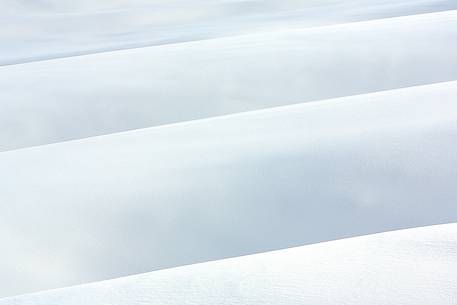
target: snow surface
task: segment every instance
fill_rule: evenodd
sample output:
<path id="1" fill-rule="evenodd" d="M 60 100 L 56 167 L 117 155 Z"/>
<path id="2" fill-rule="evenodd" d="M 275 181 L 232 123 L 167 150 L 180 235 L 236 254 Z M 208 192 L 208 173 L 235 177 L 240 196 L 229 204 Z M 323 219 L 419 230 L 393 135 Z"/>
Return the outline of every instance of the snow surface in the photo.
<path id="1" fill-rule="evenodd" d="M 0 4 L 0 65 L 103 51 L 133 47 L 206 39 L 286 28 L 301 27 L 340 23 L 457 9 L 457 3 L 453 0 L 348 0 L 344 1 L 324 0 L 301 1 L 297 0 L 77 0 L 44 0 L 40 1 L 20 0 L 2 0 Z"/>
<path id="2" fill-rule="evenodd" d="M 288 28 L 272 32 L 185 43 L 166 45 L 24 64 L 0 67 L 0 150 L 5 150 L 55 142 L 225 114 L 322 99 L 453 80 L 457 78 L 457 11 L 442 12 L 320 27 L 293 29 Z"/>
<path id="3" fill-rule="evenodd" d="M 0 282 L 4 291 L 13 291 L 18 286 L 27 291 L 58 287 L 174 266 L 396 229 L 457 221 L 457 144 L 457 81 L 281 107 L 158 127 L 0 153 L 0 237 L 2 241 Z M 405 290 L 406 301 L 428 300 L 423 295 L 437 288 L 443 278 L 429 271 L 436 265 L 411 263 L 398 277 L 381 276 L 377 278 L 353 278 L 349 269 L 330 278 L 322 274 L 321 284 L 306 287 L 317 290 L 313 297 L 319 298 L 325 281 L 346 279 L 352 286 L 356 281 L 374 290 L 383 281 L 383 289 L 391 288 L 393 294 L 365 294 L 380 301 L 401 294 L 393 283 L 401 279 L 404 287 L 419 287 L 413 297 L 410 290 Z M 358 294 L 344 285 L 336 295 L 330 289 L 324 297 L 338 297 L 357 298 Z M 274 305 L 273 289 L 270 294 L 257 293 L 259 304 L 270 296 Z M 292 299 L 303 285 L 294 286 L 292 280 L 289 295 Z M 392 270 L 390 265 L 377 262 L 379 266 L 369 270 Z M 149 295 L 131 293 L 130 297 L 140 299 Z M 293 277 L 295 273 L 284 272 L 277 276 Z M 421 255 L 434 250 L 431 244 Z M 408 268 L 425 271 L 411 274 Z M 440 291 L 448 293 L 448 286 L 443 285 Z M 352 264 L 346 268 L 368 268 Z M 441 280 L 429 287 L 433 279 Z"/>
<path id="4" fill-rule="evenodd" d="M 48 305 L 52 304 L 67 305 L 95 304 L 100 305 L 143 305 L 147 304 L 180 305 L 192 304 L 205 305 L 274 305 L 332 305 L 336 304 L 371 305 L 399 304 L 406 305 L 452 305 L 457 303 L 457 224 L 447 224 L 385 233 L 341 240 L 266 253 L 175 268 L 107 281 L 0 300 L 0 305 Z"/>
<path id="5" fill-rule="evenodd" d="M 0 296 L 9 296 L 213 260 L 404 228 L 421 227 L 415 229 L 349 239 L 171 269 L 107 281 L 0 300 L 0 305 L 133 304 L 275 304 L 457 304 L 457 224 L 423 227 L 429 225 L 457 222 L 457 2 L 453 0 L 110 0 L 2 0 L 0 10 Z"/>

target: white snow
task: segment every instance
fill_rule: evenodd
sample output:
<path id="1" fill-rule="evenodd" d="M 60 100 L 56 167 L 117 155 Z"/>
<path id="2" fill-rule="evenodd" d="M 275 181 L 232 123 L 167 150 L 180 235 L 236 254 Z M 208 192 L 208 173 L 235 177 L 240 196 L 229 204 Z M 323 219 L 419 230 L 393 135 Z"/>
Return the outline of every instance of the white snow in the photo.
<path id="1" fill-rule="evenodd" d="M 95 304 L 100 305 L 141 305 L 146 304 L 181 305 L 191 304 L 206 305 L 333 305 L 338 304 L 369 305 L 400 304 L 404 305 L 457 304 L 457 223 L 384 233 L 341 240 L 272 252 L 181 267 L 107 281 L 0 300 L 0 305 L 48 305 L 52 304 L 67 305 Z"/>
<path id="2" fill-rule="evenodd" d="M 2 243 L 2 262 L 11 262 L 0 274 L 5 290 L 19 284 L 29 291 L 69 285 L 186 264 L 395 229 L 457 221 L 456 188 L 457 140 L 457 82 L 448 82 L 270 109 L 158 127 L 0 153 L 0 202 L 2 206 L 0 217 L 0 239 Z M 20 266 L 20 270 L 8 270 L 9 266 Z"/>
<path id="3" fill-rule="evenodd" d="M 1 0 L 0 13 L 0 297 L 75 285 L 83 285 L 0 299 L 0 305 L 114 305 L 119 304 L 278 305 L 457 304 L 457 0 L 441 0 Z"/>
<path id="4" fill-rule="evenodd" d="M 286 29 L 279 31 L 202 41 L 159 46 L 32 63 L 0 67 L 0 150 L 6 150 L 176 122 L 308 101 L 453 80 L 457 79 L 457 11 L 442 12 L 312 28 Z"/>
<path id="5" fill-rule="evenodd" d="M 339 1 L 329 0 L 298 1 L 294 0 L 117 0 L 49 0 L 41 1 L 19 0 L 2 0 L 0 4 L 0 65 L 81 54 L 133 47 L 164 44 L 275 30 L 283 28 L 304 27 L 341 23 L 448 10 L 457 8 L 457 3 L 452 0 L 372 0 L 368 1 L 354 0 Z"/>

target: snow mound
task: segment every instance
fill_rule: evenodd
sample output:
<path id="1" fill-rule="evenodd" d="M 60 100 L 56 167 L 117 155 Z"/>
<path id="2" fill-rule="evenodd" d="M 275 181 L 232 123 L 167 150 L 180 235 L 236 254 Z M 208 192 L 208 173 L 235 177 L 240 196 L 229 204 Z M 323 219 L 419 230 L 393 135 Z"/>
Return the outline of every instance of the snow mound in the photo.
<path id="1" fill-rule="evenodd" d="M 235 1 L 217 0 L 115 0 L 80 0 L 76 1 L 62 0 L 30 1 L 2 0 L 0 10 L 0 65 L 17 63 L 149 45 L 157 45 L 274 30 L 280 28 L 306 27 L 398 16 L 457 9 L 457 4 L 452 0 L 382 0 L 361 1 L 357 0 L 336 1 L 330 0 L 308 1 L 282 0 L 239 0 Z"/>
<path id="2" fill-rule="evenodd" d="M 266 33 L 106 53 L 10 66 L 0 67 L 0 150 L 6 150 L 171 123 L 290 104 L 453 80 L 457 80 L 457 11 L 443 12 L 312 28 L 284 30 Z"/>
<path id="3" fill-rule="evenodd" d="M 457 142 L 457 0 L 96 0 L 2 0 L 0 8 L 0 297 L 92 282 L 84 285 L 0 300 L 0 305 L 165 304 L 234 305 L 363 304 L 456 304 Z M 422 228 L 343 240 L 338 239 L 415 227 Z M 277 252 L 243 256 L 286 248 Z"/>
<path id="4" fill-rule="evenodd" d="M 268 304 L 283 305 L 332 305 L 336 304 L 371 305 L 399 304 L 406 305 L 454 305 L 457 299 L 457 224 L 446 224 L 365 236 L 258 254 L 164 270 L 128 277 L 0 300 L 0 305 L 48 305 L 52 304 L 67 305 L 95 304 L 100 305 L 136 305 L 157 304 L 180 305 L 190 304 L 207 305 L 263 305 Z"/>
<path id="5" fill-rule="evenodd" d="M 152 128 L 0 153 L 0 204 L 0 236 L 3 259 L 0 280 L 5 288 L 17 282 L 32 291 L 76 284 L 193 263 L 396 229 L 452 222 L 457 222 L 456 188 L 457 182 L 457 82 L 448 82 L 270 109 Z M 22 268 L 10 270 L 11 261 Z"/>

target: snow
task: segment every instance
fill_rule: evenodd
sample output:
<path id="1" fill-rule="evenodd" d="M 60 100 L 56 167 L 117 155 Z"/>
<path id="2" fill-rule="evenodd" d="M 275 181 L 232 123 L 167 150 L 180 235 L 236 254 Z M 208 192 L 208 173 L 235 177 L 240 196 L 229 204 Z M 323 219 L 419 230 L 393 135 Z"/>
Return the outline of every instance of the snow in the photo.
<path id="1" fill-rule="evenodd" d="M 0 217 L 0 239 L 2 243 L 2 261 L 21 268 L 0 272 L 0 279 L 5 290 L 20 283 L 24 290 L 32 291 L 81 283 L 199 262 L 390 230 L 457 221 L 456 189 L 457 139 L 457 81 L 435 84 L 281 107 L 144 129 L 0 153 L 0 202 L 2 206 Z M 419 281 L 435 277 L 424 268 L 423 278 L 406 273 L 402 276 Z M 415 294 L 420 298 L 434 286 L 424 285 Z M 385 289 L 395 278 L 380 277 Z M 349 298 L 358 296 L 343 287 Z M 259 301 L 272 294 L 257 294 Z M 350 284 L 352 273 L 344 272 Z M 291 286 L 290 297 L 299 286 Z M 332 290 L 325 294 L 331 302 Z M 379 269 L 390 267 L 380 263 Z M 143 294 L 131 297 L 141 299 Z M 280 276 L 293 276 L 286 272 Z"/>
<path id="2" fill-rule="evenodd" d="M 452 0 L 93 0 L 2 0 L 0 8 L 0 298 L 0 305 L 167 304 L 229 305 L 360 304 L 457 304 L 457 276 L 457 2 Z"/>
<path id="3" fill-rule="evenodd" d="M 80 0 L 76 1 L 68 0 L 27 1 L 22 0 L 2 0 L 0 10 L 0 40 L 2 44 L 0 51 L 0 65 L 23 62 L 134 47 L 172 43 L 267 31 L 284 28 L 303 27 L 350 22 L 457 9 L 457 4 L 452 0 L 377 0 L 366 1 L 354 0 L 345 1 L 323 0 L 316 1 L 276 0 L 118 0 Z"/>
<path id="4" fill-rule="evenodd" d="M 0 150 L 7 150 L 177 122 L 309 101 L 453 80 L 457 79 L 457 10 L 434 13 L 309 28 L 285 28 L 277 31 L 111 52 L 54 60 L 0 67 Z"/>
<path id="5" fill-rule="evenodd" d="M 336 304 L 371 305 L 399 304 L 406 305 L 434 304 L 447 305 L 455 304 L 457 299 L 457 224 L 446 224 L 358 237 L 289 249 L 181 267 L 79 286 L 4 299 L 0 301 L 0 305 L 47 305 L 51 304 L 68 305 L 95 304 L 102 305 L 145 304 L 184 305 L 188 304 L 211 305 L 263 305 L 268 304 L 283 305 L 332 305 Z"/>

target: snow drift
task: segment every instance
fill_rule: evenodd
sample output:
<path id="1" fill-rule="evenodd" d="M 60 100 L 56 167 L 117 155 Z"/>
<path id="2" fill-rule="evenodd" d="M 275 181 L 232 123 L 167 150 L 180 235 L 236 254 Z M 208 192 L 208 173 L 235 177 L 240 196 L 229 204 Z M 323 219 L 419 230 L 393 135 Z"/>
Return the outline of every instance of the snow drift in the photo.
<path id="1" fill-rule="evenodd" d="M 99 54 L 19 65 L 0 67 L 0 150 L 43 144 L 115 132 L 262 108 L 445 81 L 457 80 L 457 11 L 443 12 L 305 29 L 285 29 L 281 31 Z"/>
<path id="2" fill-rule="evenodd" d="M 0 153 L 0 237 L 4 262 L 13 262 L 21 269 L 8 270 L 9 263 L 0 275 L 5 288 L 16 283 L 34 290 L 86 282 L 192 263 L 395 229 L 457 221 L 456 188 L 457 140 L 457 81 L 269 109 L 152 128 Z"/>
<path id="3" fill-rule="evenodd" d="M 457 1 L 449 0 L 298 1 L 292 0 L 59 0 L 31 1 L 3 0 L 0 9 L 0 297 L 96 281 L 166 268 L 298 246 L 303 247 L 164 270 L 130 277 L 0 300 L 0 305 L 165 304 L 289 304 L 451 304 L 456 302 L 456 223 L 302 246 L 308 244 L 405 228 L 457 222 Z"/>
<path id="4" fill-rule="evenodd" d="M 2 0 L 0 14 L 0 65 L 17 63 L 118 49 L 189 41 L 274 30 L 284 28 L 305 27 L 341 23 L 448 10 L 457 8 L 457 3 L 452 0 L 381 0 L 362 1 L 358 0 L 334 1 L 330 0 L 308 1 L 282 0 L 143 0 L 77 0 L 56 0 L 34 1 Z"/>
<path id="5" fill-rule="evenodd" d="M 457 224 L 447 224 L 378 234 L 235 258 L 165 270 L 107 281 L 0 300 L 0 305 L 47 305 L 51 304 L 68 305 L 95 304 L 99 305 L 152 304 L 184 305 L 188 304 L 211 305 L 263 305 L 268 304 L 283 305 L 332 305 L 336 304 L 371 305 L 399 304 L 406 305 L 427 305 L 431 304 L 454 305 L 457 298 Z"/>

